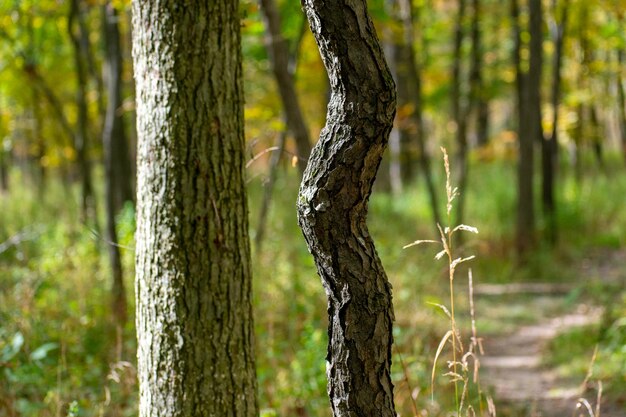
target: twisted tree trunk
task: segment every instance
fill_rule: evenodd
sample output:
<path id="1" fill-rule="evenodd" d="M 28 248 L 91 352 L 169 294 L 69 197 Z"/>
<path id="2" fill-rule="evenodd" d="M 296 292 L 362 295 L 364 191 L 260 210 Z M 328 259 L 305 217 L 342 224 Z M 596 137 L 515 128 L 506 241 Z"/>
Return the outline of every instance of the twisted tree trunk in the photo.
<path id="1" fill-rule="evenodd" d="M 297 205 L 299 222 L 328 296 L 329 338 L 327 361 L 328 391 L 334 416 L 394 417 L 393 388 L 390 376 L 393 314 L 391 288 L 366 226 L 367 204 L 371 189 L 393 122 L 396 104 L 395 86 L 367 10 L 365 0 L 339 0 L 331 2 L 320 0 L 302 0 L 303 5 L 329 75 L 332 92 L 328 107 L 327 122 L 313 151 L 304 174 Z"/>

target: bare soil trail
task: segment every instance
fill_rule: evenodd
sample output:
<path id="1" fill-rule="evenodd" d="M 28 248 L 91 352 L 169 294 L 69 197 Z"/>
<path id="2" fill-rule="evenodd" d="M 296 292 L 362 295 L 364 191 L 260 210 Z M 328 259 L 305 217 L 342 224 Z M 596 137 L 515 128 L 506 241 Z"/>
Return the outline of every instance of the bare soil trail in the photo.
<path id="1" fill-rule="evenodd" d="M 600 324 L 603 308 L 584 301 L 571 302 L 571 293 L 584 282 L 585 278 L 601 277 L 602 281 L 625 282 L 624 267 L 626 260 L 626 250 L 608 254 L 604 253 L 601 257 L 580 260 L 581 281 L 576 283 L 546 284 L 480 285 L 475 289 L 480 298 L 506 295 L 502 311 L 526 311 L 534 317 L 531 323 L 520 323 L 503 314 L 498 319 L 503 321 L 504 332 L 494 332 L 484 337 L 485 356 L 481 360 L 482 382 L 491 388 L 498 411 L 498 416 L 517 417 L 554 417 L 589 416 L 586 411 L 576 409 L 578 398 L 585 397 L 592 405 L 596 403 L 595 392 L 583 392 L 582 381 L 564 378 L 556 370 L 544 365 L 544 356 L 550 341 L 563 332 L 579 327 Z M 618 410 L 602 401 L 601 417 L 626 417 L 626 410 Z"/>

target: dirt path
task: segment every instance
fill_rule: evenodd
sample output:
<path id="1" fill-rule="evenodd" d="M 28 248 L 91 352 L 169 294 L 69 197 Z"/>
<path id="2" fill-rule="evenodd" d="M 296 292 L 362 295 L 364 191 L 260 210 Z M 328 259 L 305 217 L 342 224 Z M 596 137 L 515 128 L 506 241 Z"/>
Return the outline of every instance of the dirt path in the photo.
<path id="1" fill-rule="evenodd" d="M 484 285 L 477 288 L 478 296 L 488 303 L 494 303 L 487 308 L 493 313 L 492 321 L 498 325 L 484 339 L 485 355 L 481 361 L 483 382 L 491 387 L 498 410 L 498 417 L 565 417 L 583 415 L 587 417 L 587 413 L 575 413 L 576 402 L 583 395 L 581 387 L 582 380 L 568 380 L 560 376 L 557 371 L 543 365 L 546 348 L 551 340 L 561 333 L 574 328 L 599 323 L 602 315 L 602 308 L 582 303 L 573 303 L 569 295 L 577 284 L 534 284 Z M 623 265 L 626 261 L 626 250 L 593 254 L 582 260 L 578 269 L 582 279 L 601 279 L 605 282 L 626 282 Z M 601 417 L 624 417 L 624 410 L 618 411 L 603 403 Z M 596 398 L 587 398 L 594 405 Z"/>

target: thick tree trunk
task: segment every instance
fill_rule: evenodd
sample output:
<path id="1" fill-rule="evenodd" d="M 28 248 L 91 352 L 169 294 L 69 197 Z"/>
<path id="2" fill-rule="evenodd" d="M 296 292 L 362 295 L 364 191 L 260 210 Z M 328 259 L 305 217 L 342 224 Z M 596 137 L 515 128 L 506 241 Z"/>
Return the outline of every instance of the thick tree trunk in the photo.
<path id="1" fill-rule="evenodd" d="M 366 226 L 367 202 L 393 122 L 396 104 L 394 83 L 386 63 L 364 0 L 325 2 L 321 0 L 303 0 L 303 5 L 329 75 L 332 91 L 328 109 L 326 125 L 312 153 L 305 171 L 298 200 L 298 219 L 328 296 L 329 338 L 327 361 L 328 391 L 334 416 L 395 417 L 392 382 L 390 377 L 393 311 L 390 285 Z"/>
<path id="2" fill-rule="evenodd" d="M 436 224 L 441 223 L 438 207 L 438 200 L 431 169 L 430 157 L 427 150 L 423 116 L 422 83 L 421 73 L 413 45 L 415 39 L 414 30 L 414 20 L 411 0 L 393 0 L 397 18 L 402 27 L 401 38 L 394 41 L 394 66 L 398 88 L 398 107 L 411 109 L 406 122 L 400 128 L 400 140 L 401 170 L 403 182 L 409 181 L 414 175 L 412 171 L 412 165 L 418 163 L 424 178 L 430 202 L 434 225 L 437 232 Z M 411 151 L 413 147 L 418 155 L 412 155 Z"/>
<path id="3" fill-rule="evenodd" d="M 122 105 L 122 55 L 118 20 L 119 16 L 111 1 L 103 6 L 102 14 L 104 27 L 105 61 L 105 66 L 107 86 L 107 110 L 104 128 L 105 145 L 109 147 L 111 154 L 110 162 L 111 166 L 110 170 L 115 211 L 118 212 L 126 202 L 134 203 L 133 179 L 123 115 L 121 111 Z"/>
<path id="4" fill-rule="evenodd" d="M 75 32 L 74 27 L 74 23 L 78 16 L 79 12 L 79 7 L 78 0 L 71 0 L 68 21 L 68 30 L 73 47 L 74 55 L 74 59 L 77 81 L 76 99 L 77 113 L 78 113 L 76 129 L 74 135 L 74 143 L 82 189 L 81 206 L 83 221 L 91 219 L 97 224 L 96 206 L 93 188 L 93 183 L 91 175 L 91 164 L 89 158 L 87 143 L 88 143 L 88 128 L 89 118 L 86 98 L 87 92 L 87 86 L 86 73 L 83 60 L 83 54 L 81 49 L 80 38 Z"/>
<path id="5" fill-rule="evenodd" d="M 122 117 L 118 110 L 121 104 L 121 56 L 119 48 L 119 32 L 117 28 L 117 14 L 111 2 L 103 5 L 103 14 L 105 49 L 105 67 L 107 71 L 107 105 L 103 133 L 103 142 L 105 177 L 106 236 L 112 277 L 112 309 L 116 322 L 120 327 L 124 326 L 127 316 L 127 306 L 121 259 L 117 235 L 115 217 L 125 199 L 132 201 L 132 192 L 130 186 L 130 177 L 128 157 Z"/>
<path id="6" fill-rule="evenodd" d="M 138 376 L 140 388 L 139 417 L 200 417 L 219 416 L 258 417 L 251 296 L 251 282 L 244 158 L 242 65 L 239 2 L 223 0 L 188 3 L 183 8 L 177 0 L 133 2 L 133 50 L 137 91 L 138 167 L 136 270 L 138 357 Z"/>
<path id="7" fill-rule="evenodd" d="M 282 35 L 280 25 L 280 17 L 273 0 L 259 0 L 261 12 L 263 13 L 267 36 L 268 50 L 273 71 L 279 90 L 287 122 L 287 127 L 294 136 L 298 157 L 298 167 L 303 173 L 311 150 L 311 142 L 309 132 L 297 96 L 293 75 L 289 70 L 289 63 L 290 57 L 288 44 Z"/>

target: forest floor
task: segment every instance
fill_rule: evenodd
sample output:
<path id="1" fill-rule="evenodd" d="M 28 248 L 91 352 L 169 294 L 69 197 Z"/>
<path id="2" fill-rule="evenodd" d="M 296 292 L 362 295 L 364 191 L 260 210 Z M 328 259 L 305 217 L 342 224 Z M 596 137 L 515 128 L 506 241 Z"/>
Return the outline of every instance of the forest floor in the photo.
<path id="1" fill-rule="evenodd" d="M 599 325 L 602 319 L 603 308 L 583 294 L 590 280 L 600 279 L 608 283 L 625 282 L 624 267 L 626 260 L 626 251 L 614 251 L 594 254 L 582 259 L 576 269 L 580 274 L 576 281 L 556 284 L 529 283 L 519 284 L 483 285 L 476 288 L 478 303 L 493 304 L 496 308 L 484 308 L 491 315 L 485 321 L 499 322 L 504 326 L 492 327 L 484 338 L 485 355 L 481 361 L 483 384 L 489 386 L 498 408 L 498 416 L 533 417 L 548 417 L 589 416 L 586 410 L 575 411 L 579 398 L 586 398 L 595 409 L 596 392 L 591 383 L 586 384 L 584 379 L 563 375 L 559 368 L 547 364 L 548 348 L 552 340 L 560 334 L 573 329 Z M 624 416 L 624 410 L 602 399 L 601 413 L 603 417 Z M 589 360 L 591 364 L 593 352 L 589 352 Z"/>

